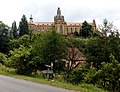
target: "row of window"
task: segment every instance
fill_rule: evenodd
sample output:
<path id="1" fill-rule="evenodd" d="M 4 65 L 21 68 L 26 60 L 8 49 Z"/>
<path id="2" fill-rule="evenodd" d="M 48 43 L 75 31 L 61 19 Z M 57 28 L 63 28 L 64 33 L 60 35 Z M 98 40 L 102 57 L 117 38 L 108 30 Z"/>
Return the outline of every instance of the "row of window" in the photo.
<path id="1" fill-rule="evenodd" d="M 47 30 L 52 28 L 50 27 L 40 27 L 30 26 L 29 25 L 30 29 L 37 30 Z"/>
<path id="2" fill-rule="evenodd" d="M 30 28 L 37 31 L 37 30 L 41 31 L 44 30 L 48 30 L 52 28 L 50 27 L 39 27 L 33 26 L 29 26 Z M 72 33 L 79 30 L 79 28 L 77 27 L 67 27 L 66 30 L 68 34 L 69 32 Z M 60 27 L 60 32 L 62 32 L 62 28 L 63 29 L 61 25 Z"/>
<path id="3" fill-rule="evenodd" d="M 73 27 L 69 28 L 66 28 L 67 32 L 70 30 L 71 33 L 77 31 L 78 28 L 74 28 Z"/>

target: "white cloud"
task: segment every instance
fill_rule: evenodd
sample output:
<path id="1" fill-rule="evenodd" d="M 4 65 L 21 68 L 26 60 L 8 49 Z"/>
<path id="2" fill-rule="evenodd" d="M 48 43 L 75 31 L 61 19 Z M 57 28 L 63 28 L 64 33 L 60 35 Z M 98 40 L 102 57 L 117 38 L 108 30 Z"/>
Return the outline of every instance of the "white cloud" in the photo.
<path id="1" fill-rule="evenodd" d="M 11 26 L 12 23 L 15 19 L 17 22 L 17 23 L 19 22 L 23 14 L 25 14 L 28 20 L 31 13 L 32 14 L 34 19 L 34 21 L 53 21 L 54 15 L 56 15 L 57 6 L 58 7 L 60 7 L 62 12 L 62 15 L 64 15 L 66 21 L 82 21 L 86 20 L 91 21 L 94 19 L 96 20 L 97 24 L 102 23 L 103 19 L 106 18 L 110 21 L 113 21 L 115 25 L 119 28 L 120 28 L 120 5 L 119 7 L 120 1 L 118 0 L 2 0 L 0 4 L 0 20 L 7 24 Z"/>

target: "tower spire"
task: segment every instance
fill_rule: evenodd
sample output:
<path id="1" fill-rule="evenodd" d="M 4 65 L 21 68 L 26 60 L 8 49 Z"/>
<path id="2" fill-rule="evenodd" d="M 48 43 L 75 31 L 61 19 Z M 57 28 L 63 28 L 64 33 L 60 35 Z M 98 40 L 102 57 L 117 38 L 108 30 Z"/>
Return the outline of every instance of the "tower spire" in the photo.
<path id="1" fill-rule="evenodd" d="M 61 15 L 61 11 L 59 7 L 58 7 L 57 11 L 57 15 Z"/>
<path id="2" fill-rule="evenodd" d="M 32 13 L 30 16 L 30 22 L 33 22 Z"/>

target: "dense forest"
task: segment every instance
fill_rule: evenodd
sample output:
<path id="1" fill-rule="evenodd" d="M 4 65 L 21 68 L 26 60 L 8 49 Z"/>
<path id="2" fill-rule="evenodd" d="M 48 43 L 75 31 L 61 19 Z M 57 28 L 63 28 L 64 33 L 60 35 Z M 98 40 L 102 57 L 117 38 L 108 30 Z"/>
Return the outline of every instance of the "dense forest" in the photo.
<path id="1" fill-rule="evenodd" d="M 71 83 L 75 85 L 77 85 L 81 83 L 86 83 L 95 85 L 100 88 L 102 88 L 111 92 L 120 92 L 120 37 L 118 29 L 115 28 L 113 24 L 105 19 L 101 25 L 100 28 L 96 29 L 97 30 L 93 32 L 91 25 L 89 25 L 85 20 L 82 25 L 79 33 L 75 32 L 72 36 L 65 36 L 61 34 L 57 33 L 55 28 L 47 32 L 35 33 L 31 30 L 28 27 L 28 23 L 26 18 L 25 15 L 23 15 L 19 24 L 19 27 L 16 26 L 15 20 L 12 24 L 12 28 L 6 25 L 2 22 L 0 22 L 0 63 L 5 66 L 8 67 L 15 69 L 15 70 L 17 74 L 26 75 L 38 74 L 38 72 L 42 71 L 46 65 L 48 65 L 52 67 L 54 75 L 53 77 L 57 75 L 62 75 L 63 80 L 66 82 Z"/>

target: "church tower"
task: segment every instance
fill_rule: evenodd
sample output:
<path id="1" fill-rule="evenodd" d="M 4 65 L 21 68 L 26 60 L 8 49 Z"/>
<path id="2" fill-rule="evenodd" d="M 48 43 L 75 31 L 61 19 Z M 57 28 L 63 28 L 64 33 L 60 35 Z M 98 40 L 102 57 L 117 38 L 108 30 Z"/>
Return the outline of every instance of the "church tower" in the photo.
<path id="1" fill-rule="evenodd" d="M 64 34 L 65 32 L 65 28 L 66 22 L 64 20 L 64 16 L 61 15 L 61 11 L 59 7 L 58 7 L 57 11 L 57 15 L 55 16 L 54 17 L 54 24 L 57 29 L 57 32 L 60 33 Z"/>
<path id="2" fill-rule="evenodd" d="M 32 14 L 31 14 L 29 19 L 31 20 L 28 22 L 32 23 L 33 21 Z"/>
<path id="3" fill-rule="evenodd" d="M 59 7 L 58 6 L 57 13 L 57 14 L 54 18 L 54 22 L 57 23 L 64 23 L 65 21 L 64 20 L 64 16 L 61 15 L 61 11 Z"/>
<path id="4" fill-rule="evenodd" d="M 61 11 L 59 7 L 58 6 L 57 15 L 60 16 L 61 15 Z"/>

